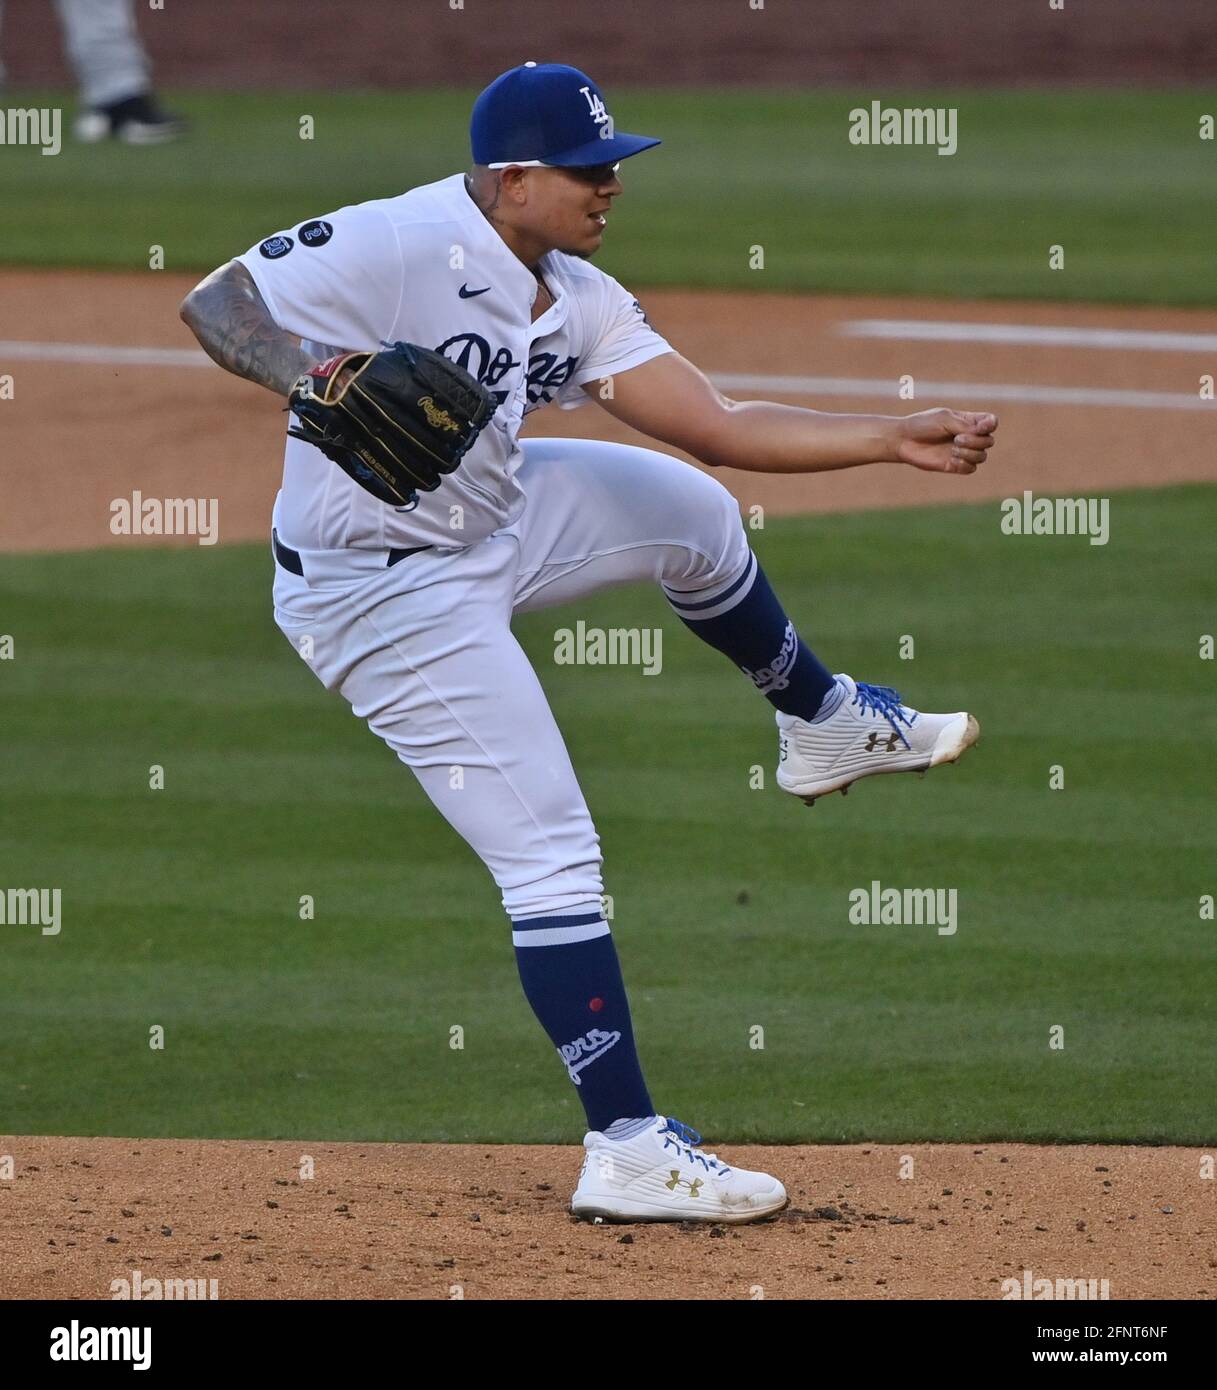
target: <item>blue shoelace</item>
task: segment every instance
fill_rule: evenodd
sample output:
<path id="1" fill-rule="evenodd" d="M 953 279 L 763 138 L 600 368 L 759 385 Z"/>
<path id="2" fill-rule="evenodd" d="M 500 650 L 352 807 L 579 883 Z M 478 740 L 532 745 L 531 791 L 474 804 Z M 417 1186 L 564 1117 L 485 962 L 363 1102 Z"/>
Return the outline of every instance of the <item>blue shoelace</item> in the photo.
<path id="1" fill-rule="evenodd" d="M 911 727 L 911 721 L 903 713 L 900 695 L 894 688 L 858 682 L 853 702 L 864 710 L 871 710 L 886 719 L 905 745 L 911 752 L 911 747 L 900 729 L 897 721 Z"/>
<path id="2" fill-rule="evenodd" d="M 723 1174 L 731 1171 L 728 1167 L 720 1164 L 714 1155 L 708 1159 L 705 1155 L 695 1150 L 695 1146 L 701 1142 L 701 1134 L 672 1117 L 665 1117 L 666 1132 L 664 1136 L 664 1147 L 673 1147 L 680 1151 L 682 1147 L 685 1154 L 691 1162 L 699 1160 L 707 1170 L 714 1169 Z"/>

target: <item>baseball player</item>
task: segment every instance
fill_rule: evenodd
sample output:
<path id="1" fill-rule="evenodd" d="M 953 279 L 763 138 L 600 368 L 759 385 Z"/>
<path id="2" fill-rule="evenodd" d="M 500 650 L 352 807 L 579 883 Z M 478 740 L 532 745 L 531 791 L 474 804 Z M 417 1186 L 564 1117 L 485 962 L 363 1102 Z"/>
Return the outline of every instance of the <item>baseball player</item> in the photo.
<path id="1" fill-rule="evenodd" d="M 957 758 L 979 735 L 971 715 L 917 713 L 891 689 L 832 674 L 798 635 L 750 549 L 735 500 L 712 476 L 663 452 L 596 441 L 518 438 L 524 416 L 554 401 L 565 410 L 596 403 L 623 422 L 712 466 L 794 473 L 894 462 L 938 473 L 972 474 L 994 442 L 995 416 L 934 409 L 903 417 L 844 415 L 725 397 L 656 331 L 631 293 L 592 265 L 621 190 L 619 163 L 660 142 L 618 131 L 598 86 L 568 65 L 526 63 L 503 74 L 480 94 L 471 113 L 472 170 L 400 194 L 331 212 L 269 237 L 207 277 L 183 301 L 182 316 L 218 364 L 289 399 L 294 423 L 272 521 L 275 621 L 325 686 L 340 694 L 413 772 L 436 807 L 482 859 L 502 892 L 524 991 L 586 1109 L 585 1158 L 571 1206 L 579 1216 L 621 1220 L 751 1222 L 778 1211 L 788 1199 L 778 1178 L 732 1167 L 697 1147 L 701 1137 L 653 1105 L 638 1060 L 624 985 L 602 904 L 601 853 L 593 822 L 539 680 L 511 632 L 512 616 L 637 580 L 656 582 L 683 623 L 740 667 L 774 708 L 780 741 L 779 787 L 808 801 L 873 774 L 925 769 Z"/>

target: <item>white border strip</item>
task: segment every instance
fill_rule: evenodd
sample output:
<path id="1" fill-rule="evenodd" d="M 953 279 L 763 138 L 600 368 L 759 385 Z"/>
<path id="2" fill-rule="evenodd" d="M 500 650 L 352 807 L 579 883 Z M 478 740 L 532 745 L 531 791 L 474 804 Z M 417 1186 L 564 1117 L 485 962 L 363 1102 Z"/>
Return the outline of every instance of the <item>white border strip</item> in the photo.
<path id="1" fill-rule="evenodd" d="M 843 336 L 911 341 L 976 342 L 1002 344 L 1156 351 L 1211 352 L 1217 350 L 1217 334 L 1063 327 L 1059 326 L 913 320 L 876 319 L 841 322 L 837 329 Z"/>

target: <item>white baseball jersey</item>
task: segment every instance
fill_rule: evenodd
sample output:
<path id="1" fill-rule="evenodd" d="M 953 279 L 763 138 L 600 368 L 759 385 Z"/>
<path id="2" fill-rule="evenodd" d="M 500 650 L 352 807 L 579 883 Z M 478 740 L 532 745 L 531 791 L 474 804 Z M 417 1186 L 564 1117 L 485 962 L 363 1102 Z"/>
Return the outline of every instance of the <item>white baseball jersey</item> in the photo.
<path id="1" fill-rule="evenodd" d="M 566 409 L 588 402 L 583 385 L 639 365 L 672 348 L 649 324 L 637 301 L 615 280 L 582 259 L 551 251 L 538 264 L 555 302 L 534 324 L 530 318 L 539 286 L 532 272 L 511 252 L 471 199 L 460 174 L 394 197 L 350 206 L 266 239 L 238 259 L 249 271 L 278 326 L 301 337 L 320 361 L 336 350 L 369 350 L 401 339 L 435 349 L 464 367 L 498 397 L 499 407 L 456 471 L 408 510 L 380 503 L 313 446 L 289 436 L 274 523 L 283 542 L 301 549 L 452 547 L 470 546 L 518 518 L 527 499 L 515 476 L 524 457 L 517 439 L 524 416 L 555 399 Z"/>

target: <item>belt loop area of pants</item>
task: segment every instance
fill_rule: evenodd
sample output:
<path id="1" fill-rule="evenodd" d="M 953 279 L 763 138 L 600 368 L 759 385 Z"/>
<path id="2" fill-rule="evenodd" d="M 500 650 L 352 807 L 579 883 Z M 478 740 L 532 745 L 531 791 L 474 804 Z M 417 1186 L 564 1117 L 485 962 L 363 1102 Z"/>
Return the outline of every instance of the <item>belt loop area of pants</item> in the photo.
<path id="1" fill-rule="evenodd" d="M 272 549 L 275 559 L 284 569 L 307 580 L 305 563 L 301 553 L 286 545 L 279 539 L 276 528 L 272 528 Z M 389 568 L 410 556 L 432 548 L 429 544 L 410 548 L 392 548 L 387 551 L 365 551 L 352 549 L 351 553 L 363 557 L 370 561 L 375 557 L 384 556 L 383 568 Z M 334 556 L 338 552 L 326 552 L 327 556 Z"/>
<path id="2" fill-rule="evenodd" d="M 303 578 L 303 567 L 299 553 L 280 543 L 277 533 L 277 529 L 272 528 L 272 551 L 277 562 L 285 569 Z"/>

